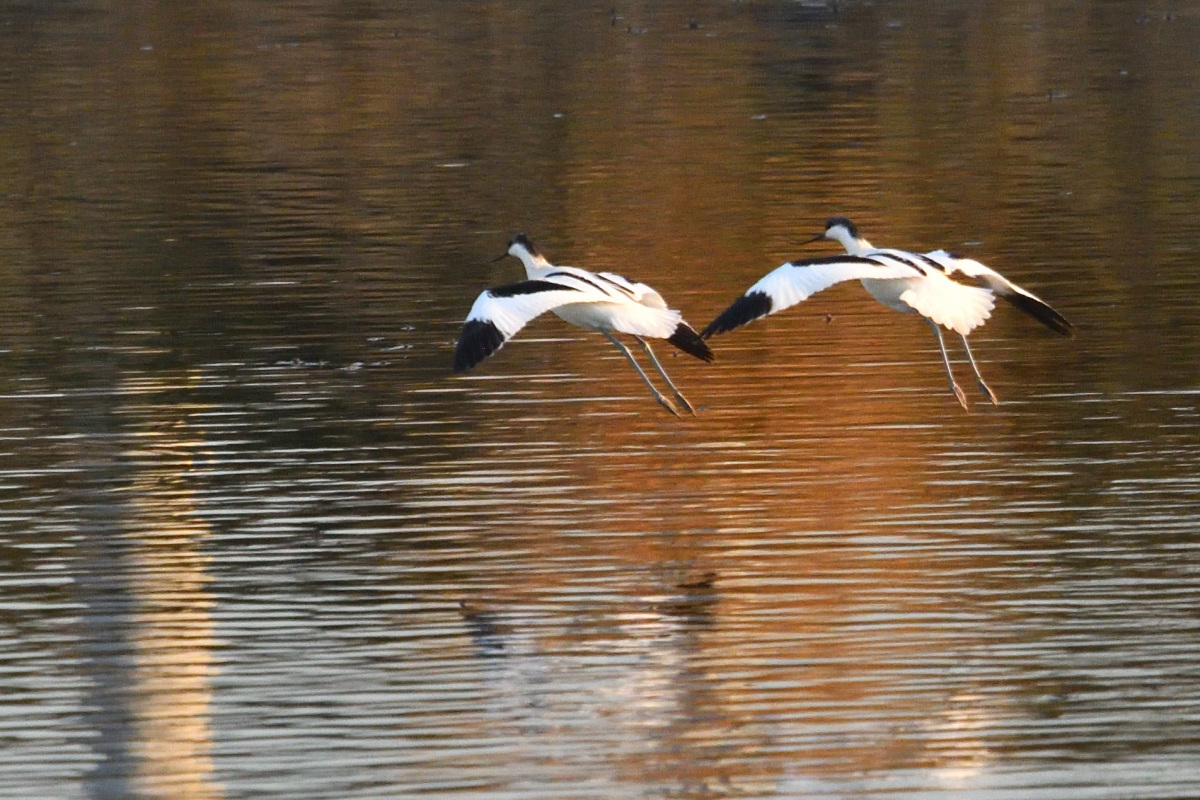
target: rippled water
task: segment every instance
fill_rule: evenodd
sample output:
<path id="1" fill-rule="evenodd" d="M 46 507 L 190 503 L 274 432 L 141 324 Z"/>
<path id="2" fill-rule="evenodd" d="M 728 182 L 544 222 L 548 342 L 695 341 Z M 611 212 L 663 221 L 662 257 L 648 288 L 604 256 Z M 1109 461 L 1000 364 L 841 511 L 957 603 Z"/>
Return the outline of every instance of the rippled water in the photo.
<path id="1" fill-rule="evenodd" d="M 18 798 L 457 798 L 769 797 L 1173 798 L 1200 795 L 1200 329 L 1195 312 L 1200 201 L 1199 13 L 1188 5 L 1034 3 L 709 3 L 507 3 L 114 5 L 8 2 L 1 14 L 0 437 L 0 796 Z M 491 263 L 514 231 L 527 230 L 553 259 L 648 280 L 700 327 L 765 272 L 800 251 L 830 214 L 850 215 L 876 244 L 963 250 L 1044 296 L 1079 326 L 1067 341 L 1005 307 L 971 341 L 1001 405 L 958 409 L 927 328 L 846 285 L 714 342 L 716 364 L 659 354 L 700 415 L 678 421 L 660 410 L 611 344 L 550 318 L 536 321 L 494 358 L 462 377 L 449 374 L 453 341 L 476 293 L 520 276 L 514 262 Z"/>

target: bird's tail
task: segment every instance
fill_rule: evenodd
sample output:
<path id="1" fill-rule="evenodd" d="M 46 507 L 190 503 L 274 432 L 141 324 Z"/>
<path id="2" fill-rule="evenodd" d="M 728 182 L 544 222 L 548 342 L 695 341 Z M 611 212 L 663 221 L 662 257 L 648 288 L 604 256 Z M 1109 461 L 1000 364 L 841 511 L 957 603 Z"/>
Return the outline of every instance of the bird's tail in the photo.
<path id="1" fill-rule="evenodd" d="M 672 335 L 667 338 L 668 342 L 684 352 L 707 362 L 712 362 L 716 356 L 705 341 L 685 322 L 681 320 Z"/>

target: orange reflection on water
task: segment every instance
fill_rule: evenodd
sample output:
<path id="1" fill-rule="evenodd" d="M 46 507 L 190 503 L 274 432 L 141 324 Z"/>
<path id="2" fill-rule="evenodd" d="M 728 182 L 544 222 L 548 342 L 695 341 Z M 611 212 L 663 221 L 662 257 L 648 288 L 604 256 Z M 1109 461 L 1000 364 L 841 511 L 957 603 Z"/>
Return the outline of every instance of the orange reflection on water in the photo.
<path id="1" fill-rule="evenodd" d="M 78 591 L 85 610 L 85 652 L 92 657 L 87 677 L 94 682 L 91 719 L 98 729 L 94 747 L 101 758 L 96 770 L 97 785 L 122 797 L 210 800 L 224 795 L 214 776 L 211 679 L 215 673 L 213 607 L 208 568 L 212 558 L 202 550 L 211 531 L 201 518 L 189 481 L 194 453 L 199 443 L 185 422 L 187 408 L 160 405 L 141 399 L 185 387 L 195 381 L 163 378 L 151 380 L 135 379 L 110 394 L 96 397 L 95 410 L 112 402 L 122 403 L 108 423 L 131 428 L 126 436 L 101 435 L 77 440 L 78 453 L 100 486 L 80 504 L 83 553 L 89 554 Z"/>

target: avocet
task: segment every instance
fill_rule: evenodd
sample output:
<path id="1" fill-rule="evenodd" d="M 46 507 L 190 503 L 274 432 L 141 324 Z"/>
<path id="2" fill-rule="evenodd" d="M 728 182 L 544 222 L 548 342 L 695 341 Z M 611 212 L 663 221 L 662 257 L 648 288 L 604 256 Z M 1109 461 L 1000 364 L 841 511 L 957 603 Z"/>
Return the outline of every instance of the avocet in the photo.
<path id="1" fill-rule="evenodd" d="M 694 415 L 696 410 L 670 379 L 644 337 L 663 339 L 688 354 L 710 363 L 715 356 L 705 341 L 683 320 L 680 311 L 669 308 L 659 293 L 650 287 L 607 272 L 594 273 L 580 268 L 552 265 L 523 233 L 511 239 L 507 251 L 496 260 L 511 256 L 522 261 L 528 280 L 486 290 L 477 298 L 466 319 L 455 349 L 454 371 L 467 371 L 497 351 L 530 321 L 549 310 L 573 325 L 601 333 L 621 351 L 662 406 L 678 416 L 676 406 L 655 387 L 631 352 L 615 333 L 631 334 L 665 382 L 676 401 Z"/>
<path id="2" fill-rule="evenodd" d="M 877 301 L 895 311 L 920 314 L 929 324 L 937 339 L 952 392 L 964 409 L 968 408 L 966 396 L 954 377 L 941 330 L 942 326 L 959 334 L 980 390 L 994 404 L 999 404 L 996 395 L 984 381 L 966 337 L 990 317 L 996 294 L 1060 335 L 1073 336 L 1074 326 L 1044 301 L 974 259 L 963 258 L 941 249 L 922 254 L 872 246 L 846 217 L 833 217 L 826 222 L 825 230 L 803 244 L 825 239 L 835 240 L 844 246 L 847 255 L 798 260 L 785 263 L 759 280 L 706 327 L 700 337 L 705 338 L 738 328 L 759 318 L 788 308 L 839 282 L 857 279 Z M 971 280 L 974 285 L 966 285 L 953 279 L 957 274 Z"/>

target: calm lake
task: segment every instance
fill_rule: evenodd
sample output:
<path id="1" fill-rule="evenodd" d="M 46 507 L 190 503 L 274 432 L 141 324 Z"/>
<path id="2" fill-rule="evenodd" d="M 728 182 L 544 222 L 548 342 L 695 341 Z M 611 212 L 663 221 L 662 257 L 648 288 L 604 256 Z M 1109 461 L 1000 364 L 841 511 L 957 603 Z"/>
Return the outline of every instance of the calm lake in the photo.
<path id="1" fill-rule="evenodd" d="M 7 1 L 0 15 L 0 797 L 27 800 L 257 799 L 960 798 L 991 800 L 1200 797 L 1200 6 L 1190 2 L 698 0 L 120 3 Z M 524 277 L 516 260 L 493 261 L 522 230 L 554 261 L 649 282 L 698 329 L 779 263 L 839 252 L 831 241 L 802 246 L 832 215 L 848 215 L 876 245 L 969 254 L 1046 299 L 1078 327 L 1075 339 L 1060 338 L 1004 303 L 970 341 L 1000 406 L 975 391 L 957 336 L 947 339 L 972 410 L 954 401 L 927 325 L 879 306 L 856 283 L 837 286 L 792 309 L 712 340 L 714 364 L 654 346 L 698 416 L 667 415 L 612 344 L 546 314 L 472 372 L 452 374 L 454 343 L 477 294 Z"/>

